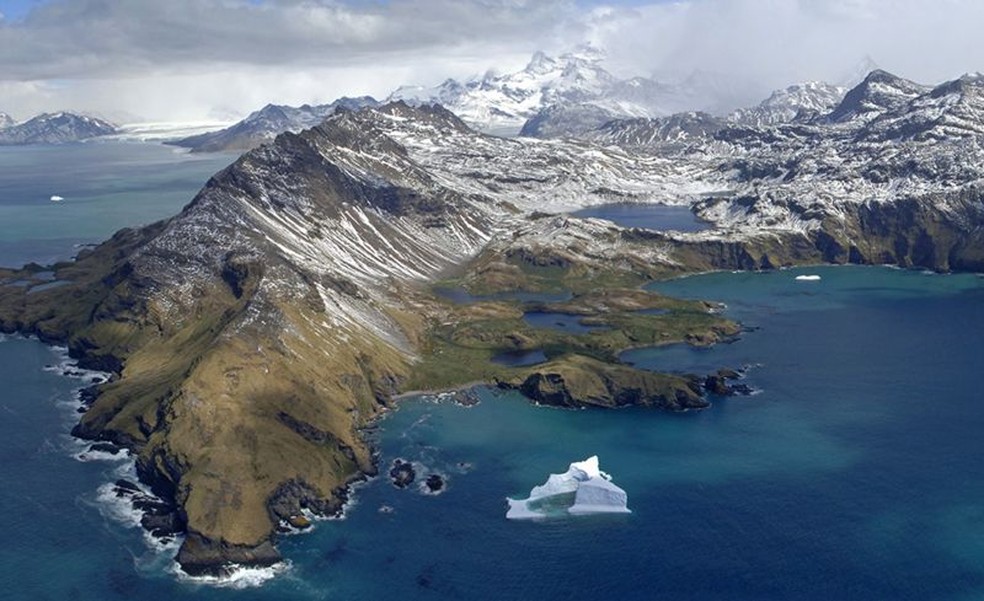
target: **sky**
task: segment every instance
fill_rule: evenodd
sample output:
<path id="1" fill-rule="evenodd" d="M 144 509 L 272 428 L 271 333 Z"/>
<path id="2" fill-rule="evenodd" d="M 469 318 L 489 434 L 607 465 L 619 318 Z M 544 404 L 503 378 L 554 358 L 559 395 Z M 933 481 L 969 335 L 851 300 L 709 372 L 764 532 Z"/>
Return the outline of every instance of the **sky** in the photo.
<path id="1" fill-rule="evenodd" d="M 844 81 L 867 56 L 884 69 L 923 83 L 936 83 L 984 68 L 984 45 L 978 43 L 980 23 L 984 23 L 983 0 L 0 0 L 0 110 L 22 119 L 45 110 L 82 110 L 120 121 L 149 120 L 172 121 L 230 120 L 271 102 L 293 104 L 328 102 L 340 96 L 369 94 L 381 99 L 401 84 L 433 85 L 447 78 L 520 69 L 537 49 L 556 54 L 586 42 L 608 51 L 607 69 L 621 76 L 644 75 L 668 80 L 698 71 L 752 84 L 762 92 L 807 80 Z"/>

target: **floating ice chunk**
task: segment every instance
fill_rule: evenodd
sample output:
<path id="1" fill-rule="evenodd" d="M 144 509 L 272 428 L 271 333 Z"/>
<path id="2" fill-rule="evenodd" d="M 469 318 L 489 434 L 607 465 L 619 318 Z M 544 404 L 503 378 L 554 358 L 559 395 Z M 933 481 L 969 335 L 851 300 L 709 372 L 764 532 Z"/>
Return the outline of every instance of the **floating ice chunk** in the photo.
<path id="1" fill-rule="evenodd" d="M 55 202 L 59 202 L 64 200 L 63 196 L 53 195 L 50 197 L 50 201 Z"/>
<path id="2" fill-rule="evenodd" d="M 507 519 L 531 519 L 570 514 L 607 513 L 631 513 L 627 506 L 627 495 L 625 491 L 611 482 L 611 477 L 600 470 L 598 456 L 593 456 L 583 461 L 572 463 L 564 474 L 551 474 L 545 483 L 532 489 L 528 498 L 523 500 L 507 499 L 509 507 L 506 515 Z"/>
<path id="3" fill-rule="evenodd" d="M 799 275 L 795 277 L 795 280 L 800 281 L 817 281 L 821 280 L 821 275 Z"/>

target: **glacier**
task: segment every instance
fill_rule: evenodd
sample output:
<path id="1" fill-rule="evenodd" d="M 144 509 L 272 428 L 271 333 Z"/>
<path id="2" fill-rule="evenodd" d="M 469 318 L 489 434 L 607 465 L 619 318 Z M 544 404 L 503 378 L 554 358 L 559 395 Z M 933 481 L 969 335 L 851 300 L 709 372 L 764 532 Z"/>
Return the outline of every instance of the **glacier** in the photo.
<path id="1" fill-rule="evenodd" d="M 567 471 L 562 474 L 550 474 L 545 484 L 533 487 L 528 498 L 519 500 L 507 498 L 509 508 L 506 515 L 506 519 L 534 519 L 568 514 L 577 515 L 600 513 L 631 513 L 627 506 L 627 493 L 611 481 L 611 476 L 600 470 L 598 456 L 593 456 L 583 461 L 571 463 Z"/>

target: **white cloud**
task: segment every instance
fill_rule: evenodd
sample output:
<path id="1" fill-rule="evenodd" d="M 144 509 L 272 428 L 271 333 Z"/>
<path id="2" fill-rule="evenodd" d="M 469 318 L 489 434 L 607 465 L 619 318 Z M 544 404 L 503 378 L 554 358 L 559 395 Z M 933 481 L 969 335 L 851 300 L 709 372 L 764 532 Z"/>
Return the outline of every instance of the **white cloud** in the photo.
<path id="1" fill-rule="evenodd" d="M 534 49 L 556 51 L 590 40 L 609 49 L 611 69 L 623 75 L 699 71 L 728 72 L 765 90 L 805 79 L 839 79 L 867 54 L 884 67 L 915 80 L 934 82 L 983 68 L 984 48 L 974 43 L 979 23 L 984 22 L 984 1 L 963 0 L 665 0 L 628 6 L 571 0 L 396 0 L 364 2 L 333 0 L 170 0 L 161 3 L 136 0 L 52 0 L 19 21 L 0 21 L 0 108 L 21 116 L 59 108 L 85 109 L 111 115 L 126 112 L 153 118 L 195 118 L 216 110 L 243 113 L 270 101 L 294 103 L 326 101 L 340 95 L 369 94 L 380 96 L 402 83 L 434 83 L 448 76 L 461 77 L 495 68 L 517 68 Z"/>

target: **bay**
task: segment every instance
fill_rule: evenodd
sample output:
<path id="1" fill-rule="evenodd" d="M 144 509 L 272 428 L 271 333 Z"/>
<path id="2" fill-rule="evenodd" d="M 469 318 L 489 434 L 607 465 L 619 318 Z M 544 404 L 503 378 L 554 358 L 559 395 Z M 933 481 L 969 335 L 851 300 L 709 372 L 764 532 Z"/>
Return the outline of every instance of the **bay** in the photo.
<path id="1" fill-rule="evenodd" d="M 641 367 L 684 372 L 749 365 L 745 382 L 761 392 L 751 397 L 717 399 L 709 410 L 674 415 L 635 409 L 615 411 L 566 411 L 534 407 L 519 396 L 482 391 L 480 404 L 469 408 L 425 399 L 405 400 L 373 433 L 384 470 L 396 457 L 414 461 L 421 476 L 439 472 L 448 484 L 439 496 L 395 488 L 382 476 L 360 487 L 345 520 L 317 522 L 314 532 L 280 541 L 289 566 L 275 578 L 252 588 L 221 588 L 177 578 L 167 552 L 154 551 L 129 516 L 107 500 L 105 484 L 129 473 L 127 462 L 78 461 L 84 447 L 67 435 L 75 420 L 73 391 L 85 381 L 59 375 L 63 355 L 33 340 L 0 339 L 0 478 L 0 518 L 6 541 L 0 549 L 0 585 L 9 599 L 353 599 L 516 598 L 575 599 L 972 599 L 984 596 L 984 469 L 979 433 L 984 427 L 978 376 L 984 369 L 984 280 L 974 275 L 938 275 L 876 267 L 820 267 L 764 273 L 714 273 L 661 283 L 654 288 L 669 295 L 724 301 L 727 314 L 748 326 L 738 341 L 701 351 L 682 346 L 634 350 L 625 357 Z M 523 522 L 506 521 L 506 496 L 521 498 L 549 475 L 593 454 L 628 494 L 632 514 Z M 36 164 L 32 200 L 2 203 L 22 224 L 1 234 L 22 257 L 62 252 L 61 241 L 78 244 L 81 232 L 111 230 L 102 213 L 79 211 L 72 226 L 48 231 L 47 195 L 73 196 L 66 185 L 49 185 Z M 94 204 L 156 203 L 154 193 L 114 196 L 109 176 L 94 186 Z M 172 214 L 192 197 L 207 175 L 194 184 L 168 185 Z M 130 226 L 153 218 L 165 204 L 136 211 Z M 118 173 L 141 173 L 140 160 Z M 796 281 L 803 274 L 821 275 L 820 281 Z M 42 252 L 27 250 L 34 239 Z"/>

